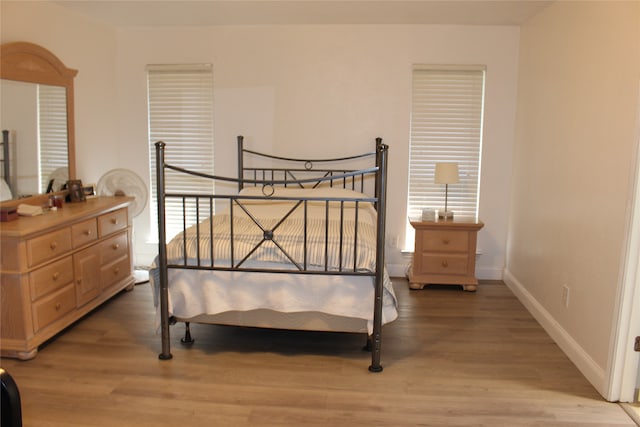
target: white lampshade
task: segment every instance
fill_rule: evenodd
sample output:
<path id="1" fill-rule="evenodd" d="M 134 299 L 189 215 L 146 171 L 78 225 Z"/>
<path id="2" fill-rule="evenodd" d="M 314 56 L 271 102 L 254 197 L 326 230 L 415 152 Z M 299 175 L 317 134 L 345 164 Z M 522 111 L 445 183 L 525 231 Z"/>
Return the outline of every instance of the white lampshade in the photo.
<path id="1" fill-rule="evenodd" d="M 435 178 L 434 182 L 437 184 L 454 184 L 459 182 L 458 169 L 458 163 L 436 163 L 435 168 Z"/>

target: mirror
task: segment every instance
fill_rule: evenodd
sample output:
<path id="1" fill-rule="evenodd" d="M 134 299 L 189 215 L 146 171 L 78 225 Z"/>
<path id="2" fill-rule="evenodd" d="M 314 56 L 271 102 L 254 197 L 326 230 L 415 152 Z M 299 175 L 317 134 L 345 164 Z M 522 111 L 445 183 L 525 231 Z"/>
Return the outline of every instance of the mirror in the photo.
<path id="1" fill-rule="evenodd" d="M 16 42 L 0 45 L 0 98 L 1 102 L 0 127 L 4 131 L 0 161 L 2 168 L 2 176 L 9 186 L 14 198 L 46 191 L 50 180 L 54 178 L 54 189 L 67 179 L 76 179 L 75 165 L 74 99 L 73 80 L 78 71 L 66 67 L 53 53 L 38 45 L 26 42 Z M 5 179 L 5 171 L 9 172 Z"/>

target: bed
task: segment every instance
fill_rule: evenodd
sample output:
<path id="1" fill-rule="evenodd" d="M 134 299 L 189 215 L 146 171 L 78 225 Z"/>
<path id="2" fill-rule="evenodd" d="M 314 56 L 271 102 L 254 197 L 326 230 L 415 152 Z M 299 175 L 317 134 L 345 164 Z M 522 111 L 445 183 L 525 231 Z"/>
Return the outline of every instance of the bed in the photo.
<path id="1" fill-rule="evenodd" d="M 381 327 L 397 318 L 397 300 L 384 263 L 387 160 L 388 147 L 377 137 L 374 151 L 358 155 L 331 159 L 298 159 L 269 155 L 244 148 L 244 137 L 238 136 L 238 176 L 234 178 L 200 174 L 165 163 L 165 142 L 156 143 L 156 166 L 159 251 L 150 272 L 162 341 L 161 360 L 170 359 L 170 326 L 176 322 L 185 322 L 184 343 L 193 343 L 189 323 L 204 323 L 269 328 L 360 333 L 365 334 L 371 355 L 370 372 L 381 372 Z M 188 174 L 234 187 L 234 192 L 214 191 L 210 194 L 170 193 L 165 190 L 166 176 L 170 174 Z M 167 209 L 179 210 L 184 216 L 182 228 L 171 238 L 167 237 Z M 374 164 L 360 169 L 346 168 L 346 164 Z"/>

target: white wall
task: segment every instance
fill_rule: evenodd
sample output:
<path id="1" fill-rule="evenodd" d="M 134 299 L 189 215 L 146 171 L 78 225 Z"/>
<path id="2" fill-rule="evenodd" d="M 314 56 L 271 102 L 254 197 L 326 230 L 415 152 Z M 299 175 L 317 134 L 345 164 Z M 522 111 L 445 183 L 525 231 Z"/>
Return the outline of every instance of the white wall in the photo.
<path id="1" fill-rule="evenodd" d="M 393 242 L 395 236 L 403 237 L 406 214 L 407 172 L 412 64 L 487 64 L 487 86 L 480 217 L 486 224 L 479 237 L 478 276 L 486 278 L 500 279 L 504 265 L 515 109 L 518 44 L 518 27 L 400 26 L 220 26 L 205 28 L 124 29 L 118 32 L 118 76 L 121 152 L 128 148 L 132 155 L 121 158 L 121 166 L 133 169 L 147 179 L 147 130 L 145 96 L 145 65 L 156 63 L 212 63 L 214 67 L 215 93 L 215 168 L 217 174 L 235 176 L 235 137 L 243 134 L 249 147 L 281 154 L 321 157 L 354 154 L 372 149 L 375 137 L 381 136 L 390 147 L 389 205 L 387 231 Z M 391 274 L 403 275 L 408 258 L 396 248 L 387 248 Z M 150 258 L 156 253 L 156 247 L 148 244 L 144 250 L 140 239 L 136 248 Z M 148 222 L 138 220 L 136 234 L 142 238 L 148 234 Z"/>
<path id="2" fill-rule="evenodd" d="M 517 124 L 506 281 L 597 389 L 606 397 L 612 345 L 617 327 L 617 299 L 620 289 L 635 163 L 638 87 L 640 78 L 640 2 L 557 2 L 525 24 L 521 29 Z M 562 299 L 562 285 L 569 286 L 569 305 L 565 306 Z"/>

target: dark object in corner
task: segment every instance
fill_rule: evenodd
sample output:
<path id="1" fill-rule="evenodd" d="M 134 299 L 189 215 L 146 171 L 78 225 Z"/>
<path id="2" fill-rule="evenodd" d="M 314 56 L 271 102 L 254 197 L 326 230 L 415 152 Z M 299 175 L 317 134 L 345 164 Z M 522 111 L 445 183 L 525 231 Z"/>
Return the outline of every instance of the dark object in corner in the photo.
<path id="1" fill-rule="evenodd" d="M 8 372 L 0 367 L 1 391 L 1 406 L 2 410 L 0 411 L 1 417 L 1 427 L 22 427 L 21 403 L 19 390 L 17 384 Z"/>

